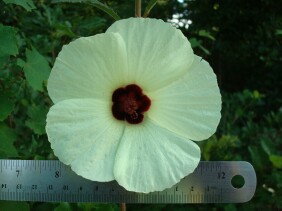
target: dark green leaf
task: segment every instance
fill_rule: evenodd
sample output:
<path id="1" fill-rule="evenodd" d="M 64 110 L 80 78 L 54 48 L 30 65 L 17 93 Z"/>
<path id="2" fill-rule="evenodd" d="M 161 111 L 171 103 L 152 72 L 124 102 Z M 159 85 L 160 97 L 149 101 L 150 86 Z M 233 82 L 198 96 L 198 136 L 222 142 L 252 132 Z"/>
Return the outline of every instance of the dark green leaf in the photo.
<path id="1" fill-rule="evenodd" d="M 105 26 L 106 26 L 106 19 L 101 17 L 90 17 L 83 20 L 80 22 L 79 23 L 79 28 L 84 34 L 86 31 L 86 34 L 90 32 L 89 36 L 90 35 L 92 35 L 91 31 L 99 30 L 100 29 Z M 92 30 L 89 30 L 90 29 Z"/>
<path id="2" fill-rule="evenodd" d="M 18 65 L 23 67 L 26 79 L 33 89 L 39 91 L 43 91 L 43 82 L 47 80 L 49 76 L 50 72 L 50 68 L 48 63 L 46 59 L 34 48 L 32 48 L 32 50 L 27 49 L 26 52 L 26 57 L 27 61 L 23 62 L 22 60 L 18 60 Z"/>
<path id="3" fill-rule="evenodd" d="M 193 37 L 189 39 L 189 41 L 191 45 L 192 48 L 195 48 L 200 46 L 202 42 L 199 40 Z"/>
<path id="4" fill-rule="evenodd" d="M 0 158 L 5 158 L 18 156 L 17 150 L 13 144 L 13 143 L 16 139 L 17 138 L 16 133 L 14 130 L 6 126 L 5 124 L 1 123 L 0 124 Z"/>
<path id="5" fill-rule="evenodd" d="M 89 203 L 80 203 L 79 202 L 78 207 L 85 211 L 101 210 L 106 211 L 112 211 L 119 210 L 119 207 L 115 204 L 105 204 Z"/>
<path id="6" fill-rule="evenodd" d="M 58 206 L 53 210 L 56 211 L 72 211 L 70 204 L 65 202 L 63 202 L 58 205 L 60 206 Z"/>
<path id="7" fill-rule="evenodd" d="M 193 37 L 189 39 L 189 41 L 191 45 L 192 48 L 200 48 L 205 54 L 210 55 L 210 51 L 207 49 L 202 45 L 202 41 L 197 39 Z"/>
<path id="8" fill-rule="evenodd" d="M 262 169 L 267 165 L 267 157 L 265 152 L 260 148 L 256 146 L 249 146 L 248 149 L 249 152 L 252 160 L 252 163 L 255 167 L 256 168 L 261 170 Z"/>
<path id="9" fill-rule="evenodd" d="M 277 29 L 276 31 L 276 35 L 282 35 L 282 29 Z"/>
<path id="10" fill-rule="evenodd" d="M 4 65 L 5 64 L 9 61 L 9 56 L 0 56 L 0 70 Z M 1 38 L 0 37 L 0 39 L 1 39 Z"/>
<path id="11" fill-rule="evenodd" d="M 42 106 L 30 106 L 27 113 L 30 118 L 30 119 L 25 122 L 26 126 L 27 126 L 35 132 L 33 133 L 35 133 L 39 135 L 45 134 L 46 117 L 48 110 L 46 107 Z"/>
<path id="12" fill-rule="evenodd" d="M 0 24 L 0 57 L 12 55 L 14 55 L 14 56 L 18 54 L 18 49 L 16 37 L 16 30 L 14 27 L 6 26 Z"/>
<path id="13" fill-rule="evenodd" d="M 105 4 L 104 4 L 97 0 L 53 0 L 52 3 L 61 3 L 65 2 L 70 3 L 86 3 L 92 5 L 108 14 L 116 20 L 120 20 L 121 19 L 114 10 Z"/>
<path id="14" fill-rule="evenodd" d="M 54 35 L 57 37 L 67 36 L 72 38 L 76 36 L 71 29 L 71 26 L 70 26 L 66 24 L 58 23 L 60 24 L 57 24 L 55 25 L 56 29 L 56 31 Z"/>
<path id="15" fill-rule="evenodd" d="M 29 211 L 30 209 L 29 204 L 26 202 L 18 202 L 14 201 L 16 202 L 6 201 L 1 201 L 0 204 L 0 209 L 4 211 Z"/>
<path id="16" fill-rule="evenodd" d="M 32 0 L 3 0 L 6 4 L 11 3 L 11 4 L 15 4 L 21 6 L 27 11 L 31 11 L 31 10 L 36 8 Z"/>
<path id="17" fill-rule="evenodd" d="M 270 155 L 269 158 L 272 163 L 274 167 L 278 168 L 282 168 L 282 156 L 274 155 Z"/>
<path id="18" fill-rule="evenodd" d="M 159 0 L 150 0 L 150 1 L 145 9 L 145 11 L 143 15 L 144 18 L 148 17 L 148 16 L 150 12 L 151 11 L 158 1 Z"/>
<path id="19" fill-rule="evenodd" d="M 210 55 L 211 54 L 210 51 L 203 46 L 201 45 L 199 45 L 199 47 L 205 54 Z"/>
<path id="20" fill-rule="evenodd" d="M 8 115 L 12 112 L 14 108 L 14 104 L 15 104 L 13 100 L 11 100 L 9 94 L 6 92 L 1 92 L 0 95 L 0 121 L 2 121 L 7 118 Z"/>
<path id="21" fill-rule="evenodd" d="M 261 146 L 264 151 L 267 155 L 269 155 L 273 154 L 273 153 L 275 150 L 274 144 L 269 140 L 267 139 L 262 139 L 260 143 L 261 143 Z"/>
<path id="22" fill-rule="evenodd" d="M 210 39 L 214 41 L 215 41 L 215 39 L 208 31 L 204 30 L 200 30 L 199 32 L 199 36 L 205 37 Z"/>

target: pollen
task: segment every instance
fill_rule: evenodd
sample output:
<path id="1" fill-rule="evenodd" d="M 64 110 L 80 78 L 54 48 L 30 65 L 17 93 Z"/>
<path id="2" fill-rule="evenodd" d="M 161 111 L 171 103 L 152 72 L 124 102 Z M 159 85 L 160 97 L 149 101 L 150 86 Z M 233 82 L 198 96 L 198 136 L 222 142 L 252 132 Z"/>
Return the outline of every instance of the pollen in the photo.
<path id="1" fill-rule="evenodd" d="M 125 87 L 122 87 L 117 89 L 113 92 L 112 99 L 113 104 L 112 105 L 112 113 L 115 118 L 119 120 L 124 120 L 131 124 L 138 124 L 142 122 L 144 118 L 144 112 L 148 111 L 150 107 L 151 103 L 151 101 L 147 96 L 143 94 L 142 90 L 138 85 L 134 84 L 130 84 Z"/>

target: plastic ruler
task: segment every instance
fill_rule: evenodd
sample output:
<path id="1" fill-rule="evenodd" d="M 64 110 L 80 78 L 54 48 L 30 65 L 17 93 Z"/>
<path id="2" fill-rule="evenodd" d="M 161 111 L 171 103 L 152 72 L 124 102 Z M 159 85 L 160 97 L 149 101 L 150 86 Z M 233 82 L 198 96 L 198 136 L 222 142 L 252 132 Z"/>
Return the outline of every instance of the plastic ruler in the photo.
<path id="1" fill-rule="evenodd" d="M 256 187 L 256 175 L 254 169 L 250 163 L 242 161 L 217 161 L 201 162 L 193 173 L 184 178 L 177 184 L 170 188 L 163 191 L 146 194 L 126 191 L 123 187 L 119 186 L 115 181 L 109 182 L 96 182 L 90 181 L 79 176 L 72 171 L 70 167 L 63 164 L 59 161 L 53 160 L 0 160 L 0 165 L 1 169 L 0 176 L 0 200 L 30 201 L 53 202 L 65 201 L 66 202 L 86 202 L 107 203 L 111 202 L 116 203 L 161 203 L 241 203 L 249 201 L 254 195 Z M 244 185 L 240 188 L 233 187 L 231 182 L 233 177 L 240 174 L 244 179 Z"/>

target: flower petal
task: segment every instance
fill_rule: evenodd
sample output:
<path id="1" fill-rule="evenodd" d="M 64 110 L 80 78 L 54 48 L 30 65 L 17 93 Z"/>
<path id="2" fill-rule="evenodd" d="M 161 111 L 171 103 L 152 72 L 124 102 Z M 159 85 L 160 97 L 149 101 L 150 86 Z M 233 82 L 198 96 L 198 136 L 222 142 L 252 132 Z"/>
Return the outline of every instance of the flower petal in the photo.
<path id="1" fill-rule="evenodd" d="M 48 81 L 48 92 L 54 103 L 56 103 L 62 100 L 76 98 L 106 98 L 111 97 L 112 91 L 123 84 L 125 78 L 127 78 L 127 72 L 126 51 L 124 43 L 119 34 L 113 33 L 108 33 L 106 34 L 101 34 L 89 37 L 80 38 L 63 47 L 56 60 Z"/>
<path id="2" fill-rule="evenodd" d="M 216 130 L 221 116 L 220 112 L 221 108 L 221 97 L 217 82 L 216 76 L 208 63 L 197 56 L 195 56 L 195 60 L 187 73 L 183 78 L 164 88 L 153 93 L 147 93 L 151 99 L 152 103 L 150 110 L 148 112 L 148 116 L 163 127 L 187 138 L 197 141 L 206 139 L 212 135 Z"/>
<path id="3" fill-rule="evenodd" d="M 194 171 L 198 164 L 200 159 L 200 149 L 194 142 L 176 136 L 176 135 L 152 122 L 151 120 L 147 119 L 148 120 L 137 126 L 126 126 L 123 137 L 122 137 L 116 156 L 116 161 L 114 167 L 114 176 L 118 183 L 130 191 L 149 193 L 153 191 L 159 191 L 172 186 L 178 182 L 185 176 Z"/>
<path id="4" fill-rule="evenodd" d="M 64 163 L 71 166 L 71 167 L 77 174 L 89 179 L 96 181 L 109 181 L 114 179 L 113 170 L 114 161 L 117 148 L 124 129 L 124 125 L 113 119 L 110 109 L 111 109 L 109 104 L 98 100 L 90 99 L 72 99 L 68 100 L 62 101 L 52 106 L 47 116 L 47 124 L 46 129 L 49 140 L 56 156 Z"/>
<path id="5" fill-rule="evenodd" d="M 115 22 L 107 31 L 106 33 L 112 32 L 116 32 L 120 34 L 124 40 L 128 56 L 129 79 L 134 83 L 136 83 L 141 86 L 143 90 L 147 91 L 148 90 L 152 91 L 160 88 L 170 83 L 185 74 L 192 63 L 194 58 L 193 51 L 187 38 L 183 35 L 181 31 L 175 28 L 171 24 L 166 23 L 161 20 L 138 18 L 131 18 Z"/>

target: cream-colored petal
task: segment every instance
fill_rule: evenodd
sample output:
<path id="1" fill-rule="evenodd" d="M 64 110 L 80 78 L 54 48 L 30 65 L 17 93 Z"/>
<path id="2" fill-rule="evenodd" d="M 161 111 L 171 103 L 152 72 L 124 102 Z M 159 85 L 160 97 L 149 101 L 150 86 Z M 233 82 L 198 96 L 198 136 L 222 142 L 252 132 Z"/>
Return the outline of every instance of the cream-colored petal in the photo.
<path id="1" fill-rule="evenodd" d="M 140 125 L 126 126 L 126 127 L 116 155 L 116 161 L 114 167 L 114 175 L 117 182 L 129 191 L 142 192 L 146 193 L 156 191 L 160 191 L 166 188 L 169 188 L 181 180 L 180 179 L 193 172 L 200 160 L 200 149 L 195 143 L 189 140 L 178 137 L 173 133 L 159 126 L 150 120 L 148 119 Z"/>
<path id="2" fill-rule="evenodd" d="M 56 156 L 64 163 L 71 166 L 72 169 L 79 175 L 88 179 L 96 181 L 109 181 L 114 179 L 113 170 L 114 162 L 117 148 L 124 129 L 124 124 L 113 119 L 109 104 L 99 100 L 89 99 L 72 99 L 59 102 L 53 106 L 52 106 L 47 116 L 47 124 L 46 129 L 49 140 Z"/>
<path id="3" fill-rule="evenodd" d="M 163 127 L 185 137 L 196 141 L 200 141 L 208 138 L 215 132 L 221 117 L 220 110 L 221 112 L 221 97 L 217 82 L 216 76 L 208 63 L 197 56 L 195 56 L 195 60 L 187 73 L 183 78 L 168 86 L 153 93 L 148 93 L 149 97 L 151 98 L 152 104 L 148 114 L 149 117 Z"/>
<path id="4" fill-rule="evenodd" d="M 137 18 L 131 18 L 115 22 L 105 33 L 116 32 L 120 34 L 124 40 L 128 56 L 129 79 L 133 82 L 138 84 L 145 92 L 155 90 L 165 86 L 185 74 L 192 63 L 194 58 L 193 51 L 187 39 L 180 30 L 174 28 L 171 24 L 163 22 L 162 20 Z"/>
<path id="5" fill-rule="evenodd" d="M 54 103 L 56 103 L 62 100 L 76 98 L 109 98 L 114 90 L 120 86 L 124 85 L 124 81 L 127 76 L 127 59 L 125 46 L 123 41 L 119 34 L 113 33 L 109 33 L 105 34 L 100 34 L 90 37 L 86 37 L 80 38 L 63 47 L 56 60 L 48 81 L 48 92 Z"/>

